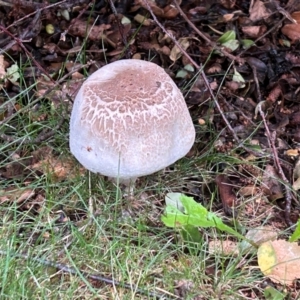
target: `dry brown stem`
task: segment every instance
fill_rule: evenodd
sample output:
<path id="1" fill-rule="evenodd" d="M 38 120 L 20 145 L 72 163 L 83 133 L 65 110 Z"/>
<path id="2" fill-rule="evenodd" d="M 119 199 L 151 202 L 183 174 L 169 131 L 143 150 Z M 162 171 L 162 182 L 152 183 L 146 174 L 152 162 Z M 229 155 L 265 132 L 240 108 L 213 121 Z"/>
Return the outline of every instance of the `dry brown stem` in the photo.
<path id="1" fill-rule="evenodd" d="M 237 61 L 242 64 L 244 63 L 244 60 L 239 57 L 240 56 L 235 56 L 231 54 L 225 50 L 221 47 L 216 44 L 216 43 L 212 41 L 195 26 L 186 15 L 182 10 L 176 0 L 173 0 L 173 2 L 176 7 L 180 13 L 181 15 L 185 20 L 198 35 L 202 38 L 211 46 L 215 49 L 222 53 L 225 56 L 233 61 Z"/>
<path id="2" fill-rule="evenodd" d="M 177 47 L 181 50 L 182 54 L 188 58 L 192 65 L 199 71 L 210 94 L 222 118 L 226 124 L 227 127 L 230 131 L 234 137 L 234 138 L 239 145 L 241 147 L 246 151 L 255 155 L 259 157 L 266 156 L 263 154 L 252 150 L 243 145 L 243 143 L 238 137 L 223 112 L 216 97 L 213 92 L 206 76 L 201 66 L 196 63 L 190 56 L 181 46 L 173 35 L 168 32 L 164 27 L 157 19 L 150 6 L 148 2 L 148 0 L 144 0 L 145 3 L 152 17 L 155 22 L 163 31 L 163 32 L 169 36 Z M 233 58 L 236 59 L 236 57 Z"/>

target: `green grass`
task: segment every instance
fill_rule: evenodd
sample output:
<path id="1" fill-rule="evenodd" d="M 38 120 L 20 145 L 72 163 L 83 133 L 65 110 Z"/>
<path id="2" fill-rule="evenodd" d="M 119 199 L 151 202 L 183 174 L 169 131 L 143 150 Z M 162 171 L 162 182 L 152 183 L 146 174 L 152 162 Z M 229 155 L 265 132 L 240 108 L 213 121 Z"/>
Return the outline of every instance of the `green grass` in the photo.
<path id="1" fill-rule="evenodd" d="M 219 206 L 214 178 L 224 167 L 235 172 L 242 161 L 233 155 L 226 153 L 216 153 L 213 145 L 217 137 L 212 127 L 197 128 L 196 153 L 193 158 L 183 158 L 169 169 L 138 179 L 134 197 L 129 199 L 122 197 L 122 191 L 114 184 L 101 176 L 80 172 L 80 167 L 70 153 L 68 146 L 68 120 L 50 137 L 41 144 L 26 142 L 22 139 L 35 139 L 44 128 L 53 129 L 60 121 L 62 113 L 49 105 L 49 101 L 38 101 L 30 92 L 32 85 L 11 98 L 0 104 L 5 112 L 5 103 L 9 102 L 20 105 L 20 109 L 14 112 L 8 121 L 0 126 L 0 132 L 14 137 L 14 141 L 4 140 L 0 146 L 0 168 L 2 176 L 0 183 L 0 195 L 2 203 L 0 207 L 0 251 L 4 251 L 0 257 L 0 299 L 154 299 L 153 293 L 163 296 L 167 299 L 218 299 L 246 299 L 244 295 L 260 297 L 261 293 L 260 287 L 261 277 L 257 269 L 254 256 L 245 257 L 225 256 L 208 252 L 208 244 L 211 239 L 226 240 L 232 237 L 210 229 L 200 229 L 203 237 L 202 242 L 195 245 L 185 244 L 176 230 L 166 228 L 160 220 L 164 207 L 164 198 L 167 192 L 183 192 L 193 196 L 211 210 L 216 210 Z M 50 168 L 32 169 L 33 164 L 49 158 L 46 150 L 48 146 L 53 149 L 52 157 L 63 162 L 72 161 L 76 167 L 68 171 L 66 176 L 60 179 L 55 176 Z M 70 267 L 76 274 L 71 274 L 46 265 L 35 259 L 47 260 Z M 100 275 L 118 281 L 119 285 L 110 285 L 97 280 L 88 278 L 85 273 Z M 27 198 L 17 201 L 29 189 L 33 193 Z M 38 116 L 47 114 L 47 119 L 38 120 Z M 130 289 L 122 287 L 122 283 L 133 286 Z M 27 255 L 33 259 L 14 255 Z M 249 225 L 245 219 L 240 222 Z"/>
<path id="2" fill-rule="evenodd" d="M 24 178 L 13 178 L 8 181 L 1 181 L 1 190 L 13 185 L 17 190 L 30 189 L 35 191 L 35 196 L 17 204 L 13 199 L 0 205 L 1 223 L 0 232 L 1 240 L 0 249 L 8 252 L 0 258 L 1 298 L 24 299 L 155 299 L 146 292 L 162 294 L 174 300 L 176 292 L 180 291 L 179 298 L 192 299 L 198 295 L 208 299 L 239 299 L 240 288 L 255 290 L 257 278 L 251 272 L 251 260 L 245 259 L 241 266 L 241 258 L 216 256 L 208 253 L 207 244 L 215 233 L 208 230 L 203 231 L 203 242 L 189 250 L 175 231 L 164 227 L 160 221 L 160 216 L 162 212 L 164 195 L 169 191 L 191 190 L 191 185 L 197 187 L 204 181 L 209 181 L 212 173 L 199 168 L 201 161 L 184 159 L 175 165 L 173 169 L 151 175 L 138 181 L 135 199 L 128 200 L 118 196 L 117 188 L 114 184 L 95 174 L 77 175 L 71 178 L 66 177 L 63 181 L 56 181 L 52 175 L 48 173 L 38 175 L 31 172 Z M 25 253 L 33 257 L 52 261 L 72 267 L 78 273 L 71 275 L 39 263 L 33 260 L 14 257 L 14 253 Z M 125 289 L 119 286 L 114 287 L 85 277 L 82 272 L 106 276 L 120 282 L 133 285 L 132 289 Z M 54 137 L 52 143 L 62 141 L 60 150 L 56 148 L 55 153 L 66 158 L 70 157 L 66 143 L 62 137 Z M 7 144 L 2 146 L 7 154 L 13 146 Z M 136 294 L 137 287 L 145 291 L 146 295 Z M 67 136 L 66 126 L 57 134 Z M 89 201 L 93 203 L 93 216 L 89 210 Z M 28 153 L 36 148 L 33 144 L 26 149 Z M 9 164 L 6 160 L 0 167 L 4 168 Z M 208 270 L 212 270 L 212 274 L 206 274 Z M 218 239 L 227 237 L 218 235 Z M 30 182 L 26 184 L 25 179 Z"/>

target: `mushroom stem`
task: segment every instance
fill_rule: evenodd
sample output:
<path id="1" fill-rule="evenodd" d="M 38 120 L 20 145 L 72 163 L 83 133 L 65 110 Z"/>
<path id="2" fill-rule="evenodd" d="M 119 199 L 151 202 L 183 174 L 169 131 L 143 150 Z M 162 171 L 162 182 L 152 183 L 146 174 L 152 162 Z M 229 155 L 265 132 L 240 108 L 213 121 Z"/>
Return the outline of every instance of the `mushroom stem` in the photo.
<path id="1" fill-rule="evenodd" d="M 137 179 L 137 177 L 130 178 L 126 179 L 122 178 L 117 178 L 109 177 L 109 181 L 110 180 L 116 184 L 118 186 L 122 186 L 121 189 L 124 193 L 124 197 L 133 197 L 134 193 L 135 185 L 135 183 Z"/>

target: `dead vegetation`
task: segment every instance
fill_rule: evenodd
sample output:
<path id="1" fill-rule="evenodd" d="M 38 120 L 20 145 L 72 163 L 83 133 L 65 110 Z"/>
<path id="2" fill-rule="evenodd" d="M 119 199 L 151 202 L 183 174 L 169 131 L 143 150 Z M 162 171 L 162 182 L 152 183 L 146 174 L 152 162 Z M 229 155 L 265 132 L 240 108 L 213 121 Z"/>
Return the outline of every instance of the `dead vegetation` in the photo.
<path id="1" fill-rule="evenodd" d="M 18 219 L 18 233 L 24 230 L 28 247 L 22 248 L 24 258 L 37 240 L 47 245 L 49 231 L 41 225 L 39 229 L 26 229 L 24 224 L 39 218 L 42 225 L 48 223 L 39 213 L 46 208 L 53 186 L 59 187 L 58 197 L 65 199 L 58 208 L 53 200 L 48 214 L 60 227 L 59 233 L 68 237 L 65 241 L 67 246 L 72 245 L 71 228 L 65 225 L 67 220 L 79 227 L 86 221 L 89 227 L 89 209 L 79 201 L 95 198 L 96 216 L 115 196 L 108 196 L 113 188 L 108 181 L 96 184 L 98 191 L 92 188 L 80 197 L 66 188 L 82 180 L 86 173 L 70 156 L 68 148 L 68 122 L 73 100 L 85 77 L 106 64 L 124 58 L 150 60 L 164 68 L 183 92 L 195 125 L 197 134 L 196 142 L 185 163 L 180 163 L 157 177 L 153 175 L 139 181 L 139 199 L 122 206 L 121 219 L 128 220 L 147 211 L 148 215 L 144 217 L 147 226 L 162 226 L 159 216 L 162 210 L 162 200 L 166 191 L 176 191 L 191 195 L 204 205 L 209 205 L 225 217 L 236 217 L 247 229 L 268 224 L 285 237 L 290 235 L 299 218 L 299 188 L 300 96 L 299 92 L 300 72 L 300 1 L 226 0 L 205 1 L 199 0 L 176 1 L 170 0 L 108 0 L 46 1 L 0 0 L 0 158 L 0 198 L 2 217 L 9 211 L 8 223 L 17 220 L 11 216 L 11 207 L 15 207 L 18 213 L 29 213 L 25 219 Z M 191 279 L 181 279 L 173 282 L 169 297 L 185 298 L 191 291 L 197 300 L 197 288 Z M 211 271 L 216 265 L 205 266 L 205 285 L 208 290 L 212 289 L 214 278 L 221 270 Z M 260 289 L 247 290 L 244 284 L 237 293 L 244 299 L 254 299 L 263 295 Z M 190 259 L 174 254 L 170 261 L 179 268 L 190 263 Z M 299 294 L 296 281 L 287 289 L 290 297 L 296 299 Z M 158 282 L 161 290 L 168 291 L 171 282 Z M 258 285 L 263 289 L 268 280 L 262 277 Z M 108 298 L 117 291 L 105 291 Z M 20 245 L 17 243 L 12 250 L 18 252 Z M 274 285 L 279 291 L 283 286 Z M 106 269 L 109 279 L 112 273 Z M 149 239 L 154 234 L 149 230 Z M 7 237 L 3 229 L 2 238 Z M 123 282 L 123 275 L 117 281 Z M 219 294 L 225 289 L 225 282 Z M 218 197 L 211 196 L 218 192 Z"/>

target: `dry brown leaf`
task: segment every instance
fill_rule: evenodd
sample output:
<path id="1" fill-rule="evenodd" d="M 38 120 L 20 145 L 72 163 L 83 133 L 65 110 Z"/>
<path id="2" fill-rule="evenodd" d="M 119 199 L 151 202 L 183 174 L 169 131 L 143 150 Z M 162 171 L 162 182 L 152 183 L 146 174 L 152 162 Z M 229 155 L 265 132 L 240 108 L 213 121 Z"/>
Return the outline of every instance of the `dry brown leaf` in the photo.
<path id="1" fill-rule="evenodd" d="M 144 25 L 145 26 L 150 26 L 152 24 L 152 20 L 140 14 L 136 14 L 134 17 L 134 20 L 140 24 Z"/>
<path id="2" fill-rule="evenodd" d="M 192 8 L 188 11 L 191 16 L 199 14 L 205 14 L 207 11 L 207 6 L 206 8 L 204 4 L 203 6 L 197 6 L 193 8 Z"/>
<path id="3" fill-rule="evenodd" d="M 265 19 L 269 17 L 271 13 L 265 6 L 263 2 L 259 0 L 254 0 L 253 3 L 249 9 L 250 14 L 249 19 L 255 22 L 260 20 Z"/>
<path id="4" fill-rule="evenodd" d="M 67 97 L 74 98 L 77 93 L 83 82 L 83 80 L 77 80 L 77 77 L 82 77 L 82 75 L 72 75 L 73 78 L 74 76 L 74 80 L 69 80 L 68 82 L 64 83 L 61 89 L 56 89 L 54 90 L 50 93 L 45 96 L 45 97 L 51 101 L 55 108 L 60 107 L 61 107 L 62 102 L 69 98 Z M 39 77 L 37 81 L 37 90 L 35 94 L 37 97 L 41 97 L 45 95 L 46 92 L 54 86 L 53 82 L 45 80 L 43 77 Z"/>
<path id="5" fill-rule="evenodd" d="M 219 193 L 223 206 L 224 210 L 227 214 L 231 214 L 231 209 L 235 209 L 234 208 L 236 204 L 236 195 L 233 190 L 233 186 L 231 182 L 227 176 L 223 174 L 217 176 L 215 181 L 216 181 L 218 187 Z"/>
<path id="6" fill-rule="evenodd" d="M 92 40 L 93 41 L 101 40 L 101 38 L 104 38 L 104 31 L 105 31 L 111 28 L 111 25 L 106 24 L 96 25 L 90 25 L 84 20 L 80 20 L 76 18 L 72 21 L 71 27 L 70 25 L 69 29 L 69 33 L 73 35 L 83 37 L 83 38 L 87 37 L 87 33 L 88 35 L 88 39 Z"/>
<path id="7" fill-rule="evenodd" d="M 300 11 L 296 11 L 292 13 L 291 16 L 299 25 L 300 23 Z"/>
<path id="8" fill-rule="evenodd" d="M 282 186 L 278 178 L 278 175 L 275 169 L 272 165 L 267 165 L 264 171 L 262 182 L 261 184 L 261 188 L 271 201 L 274 201 L 278 199 L 283 198 L 283 191 Z"/>
<path id="9" fill-rule="evenodd" d="M 174 19 L 179 13 L 179 12 L 175 6 L 171 5 L 166 5 L 168 6 L 164 7 L 164 17 L 167 19 Z"/>
<path id="10" fill-rule="evenodd" d="M 232 255 L 236 256 L 239 254 L 238 243 L 233 241 L 228 240 L 224 241 L 218 240 L 214 240 L 209 242 L 208 247 L 209 253 L 215 255 L 223 255 L 227 256 Z"/>
<path id="11" fill-rule="evenodd" d="M 219 73 L 221 72 L 222 68 L 221 64 L 217 63 L 214 63 L 206 69 L 206 74 L 210 74 Z"/>
<path id="12" fill-rule="evenodd" d="M 266 98 L 266 100 L 270 102 L 275 103 L 277 100 L 282 94 L 282 89 L 280 85 L 278 84 L 276 84 L 272 89 L 269 94 Z"/>
<path id="13" fill-rule="evenodd" d="M 180 49 L 175 45 L 172 49 L 170 54 L 169 58 L 174 62 L 179 59 L 182 55 L 182 53 Z M 189 38 L 180 38 L 178 41 L 180 45 L 183 49 L 183 50 L 187 50 L 190 44 L 189 42 Z"/>
<path id="14" fill-rule="evenodd" d="M 145 0 L 135 0 L 135 5 L 140 5 L 144 8 L 148 10 L 148 5 L 149 5 L 151 9 L 156 16 L 160 17 L 164 16 L 164 12 L 163 9 L 159 8 L 154 1 L 147 0 L 147 4 Z"/>
<path id="15" fill-rule="evenodd" d="M 15 202 L 19 204 L 31 198 L 35 195 L 35 191 L 32 189 L 20 189 L 19 187 L 15 187 L 11 188 L 11 187 L 4 190 L 0 191 L 0 203 L 9 202 Z"/>
<path id="16" fill-rule="evenodd" d="M 235 15 L 233 14 L 225 14 L 222 16 L 222 20 L 227 23 L 228 22 L 229 22 L 233 19 Z"/>
<path id="17" fill-rule="evenodd" d="M 171 51 L 169 47 L 165 46 L 164 46 L 162 47 L 158 50 L 158 51 L 162 53 L 167 56 L 169 56 Z"/>
<path id="18" fill-rule="evenodd" d="M 254 185 L 250 185 L 252 186 L 246 186 L 241 188 L 238 192 L 238 194 L 245 197 L 246 196 L 252 196 L 256 194 L 258 190 L 256 186 Z"/>
<path id="19" fill-rule="evenodd" d="M 234 91 L 238 90 L 241 86 L 241 84 L 235 81 L 226 81 L 225 85 L 232 91 Z"/>
<path id="20" fill-rule="evenodd" d="M 298 157 L 299 155 L 299 149 L 287 149 L 289 150 L 285 151 L 285 155 L 286 155 L 290 157 Z"/>
<path id="21" fill-rule="evenodd" d="M 252 38 L 257 38 L 262 35 L 266 32 L 267 28 L 265 25 L 260 25 L 262 26 L 246 26 L 242 27 L 242 31 L 248 36 Z"/>
<path id="22" fill-rule="evenodd" d="M 224 6 L 225 8 L 230 9 L 234 8 L 235 4 L 236 4 L 236 0 L 220 0 L 220 4 Z"/>
<path id="23" fill-rule="evenodd" d="M 216 81 L 216 80 L 213 81 L 209 83 L 211 84 L 209 84 L 211 89 L 214 91 L 218 89 L 219 87 L 219 85 Z"/>
<path id="24" fill-rule="evenodd" d="M 58 157 L 53 157 L 52 154 L 50 156 L 30 166 L 33 170 L 39 171 L 44 174 L 51 174 L 53 180 L 57 181 L 61 181 L 70 178 L 74 178 L 78 172 L 74 172 L 76 168 L 76 165 L 74 161 L 70 159 L 65 159 Z M 82 166 L 79 170 L 80 174 L 83 175 L 85 171 L 85 170 Z"/>
<path id="25" fill-rule="evenodd" d="M 283 26 L 281 30 L 283 34 L 287 36 L 292 42 L 293 43 L 297 42 L 300 38 L 300 24 L 287 24 Z"/>

